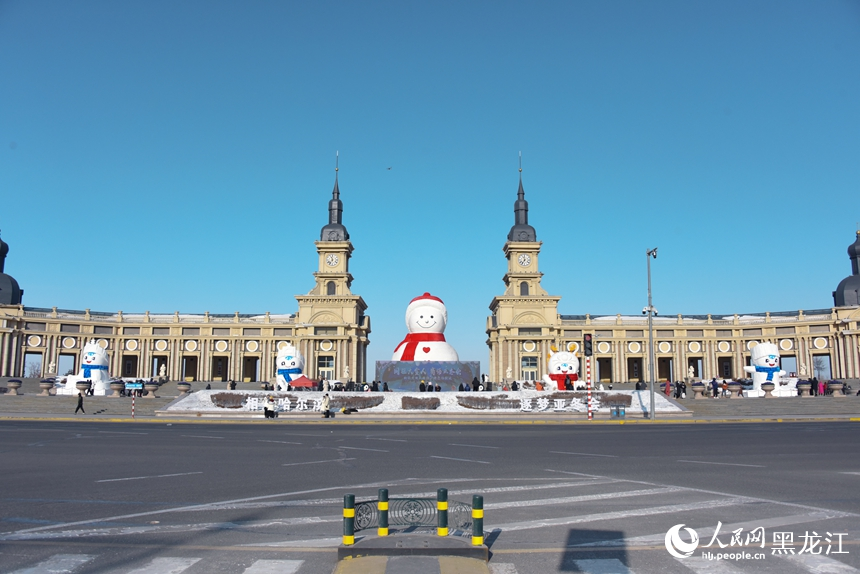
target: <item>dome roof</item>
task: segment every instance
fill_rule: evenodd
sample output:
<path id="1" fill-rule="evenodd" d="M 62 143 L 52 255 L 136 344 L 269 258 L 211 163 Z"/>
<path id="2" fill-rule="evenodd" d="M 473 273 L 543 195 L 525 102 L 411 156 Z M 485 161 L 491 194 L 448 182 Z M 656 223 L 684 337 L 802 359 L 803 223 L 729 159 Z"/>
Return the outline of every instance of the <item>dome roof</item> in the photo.
<path id="1" fill-rule="evenodd" d="M 17 281 L 12 277 L 4 273 L 0 273 L 0 305 L 17 305 L 21 303 L 22 292 Z"/>
<path id="2" fill-rule="evenodd" d="M 851 260 L 852 268 L 852 274 L 841 281 L 833 293 L 834 303 L 835 307 L 856 306 L 860 305 L 860 231 L 858 231 L 855 242 L 847 248 L 848 254 Z"/>

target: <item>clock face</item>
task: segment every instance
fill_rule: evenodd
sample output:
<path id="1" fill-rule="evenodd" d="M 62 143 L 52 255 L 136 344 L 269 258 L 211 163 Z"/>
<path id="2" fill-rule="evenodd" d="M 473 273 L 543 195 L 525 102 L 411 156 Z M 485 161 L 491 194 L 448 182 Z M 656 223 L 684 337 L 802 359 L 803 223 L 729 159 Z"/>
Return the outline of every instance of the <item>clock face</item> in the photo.
<path id="1" fill-rule="evenodd" d="M 518 263 L 522 266 L 524 267 L 529 265 L 531 261 L 530 255 L 526 254 L 520 254 L 518 258 Z"/>
<path id="2" fill-rule="evenodd" d="M 339 261 L 339 257 L 335 254 L 329 254 L 326 258 L 326 264 L 333 267 L 333 266 L 337 265 Z"/>

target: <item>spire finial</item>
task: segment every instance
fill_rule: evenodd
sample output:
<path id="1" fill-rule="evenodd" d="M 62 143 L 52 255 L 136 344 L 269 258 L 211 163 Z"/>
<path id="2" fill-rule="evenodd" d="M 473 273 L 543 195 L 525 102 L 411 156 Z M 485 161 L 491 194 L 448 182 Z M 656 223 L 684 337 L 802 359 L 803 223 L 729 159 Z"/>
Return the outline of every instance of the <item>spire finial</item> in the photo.
<path id="1" fill-rule="evenodd" d="M 339 151 L 340 150 L 336 151 L 336 165 L 335 169 L 336 175 L 336 179 L 339 169 Z"/>
<path id="2" fill-rule="evenodd" d="M 522 173 L 522 153 L 520 150 L 519 155 L 519 172 Z"/>

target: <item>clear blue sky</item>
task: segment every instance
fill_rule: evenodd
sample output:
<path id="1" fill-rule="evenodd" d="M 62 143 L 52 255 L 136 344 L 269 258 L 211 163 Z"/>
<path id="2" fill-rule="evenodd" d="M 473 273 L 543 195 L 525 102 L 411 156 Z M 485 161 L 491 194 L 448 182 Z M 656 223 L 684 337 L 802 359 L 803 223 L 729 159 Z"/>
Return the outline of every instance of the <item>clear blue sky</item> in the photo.
<path id="1" fill-rule="evenodd" d="M 736 313 L 830 307 L 832 290 L 851 269 L 846 253 L 860 218 L 860 2 L 844 0 L 813 1 L 308 2 L 4 1 L 0 3 L 0 227 L 11 248 L 5 269 L 25 288 L 25 305 L 130 312 L 295 312 L 294 295 L 310 291 L 317 259 L 313 243 L 326 219 L 337 149 L 345 222 L 355 246 L 353 290 L 367 301 L 373 326 L 369 360 L 386 360 L 405 333 L 403 315 L 409 299 L 427 290 L 445 300 L 449 310 L 448 339 L 465 359 L 486 361 L 485 324 L 489 302 L 502 291 L 506 264 L 501 250 L 513 220 L 519 150 L 531 219 L 543 246 L 540 260 L 547 292 L 561 296 L 561 314 L 638 314 L 646 302 L 645 249 L 660 246 L 653 268 L 654 301 L 661 314 Z"/>

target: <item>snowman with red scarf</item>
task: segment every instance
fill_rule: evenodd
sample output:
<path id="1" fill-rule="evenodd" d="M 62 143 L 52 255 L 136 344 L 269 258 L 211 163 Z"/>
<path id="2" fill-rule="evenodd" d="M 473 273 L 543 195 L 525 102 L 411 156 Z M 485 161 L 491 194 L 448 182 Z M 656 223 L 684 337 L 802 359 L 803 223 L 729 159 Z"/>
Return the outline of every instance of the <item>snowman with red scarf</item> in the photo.
<path id="1" fill-rule="evenodd" d="M 458 354 L 451 345 L 446 342 L 443 334 L 447 321 L 447 310 L 441 299 L 426 292 L 411 301 L 406 312 L 407 336 L 396 348 L 392 357 L 392 361 L 459 361 Z"/>

